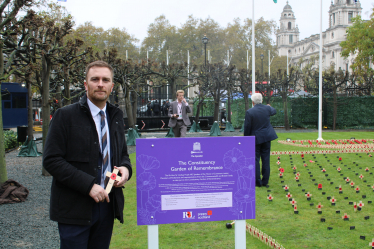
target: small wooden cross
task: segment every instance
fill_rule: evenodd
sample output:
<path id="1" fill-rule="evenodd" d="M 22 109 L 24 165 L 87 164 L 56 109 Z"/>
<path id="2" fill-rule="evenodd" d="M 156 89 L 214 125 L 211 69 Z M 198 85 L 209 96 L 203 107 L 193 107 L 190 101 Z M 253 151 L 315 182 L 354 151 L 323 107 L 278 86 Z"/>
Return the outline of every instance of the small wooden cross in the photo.
<path id="1" fill-rule="evenodd" d="M 292 200 L 290 202 L 291 205 L 295 205 L 297 203 L 292 197 Z"/>
<path id="2" fill-rule="evenodd" d="M 121 179 L 121 177 L 117 175 L 119 170 L 114 168 L 113 173 L 108 172 L 107 171 L 106 176 L 109 177 L 109 181 L 106 187 L 105 192 L 106 190 L 107 194 L 109 194 L 112 188 L 115 181 L 120 181 Z"/>
<path id="3" fill-rule="evenodd" d="M 359 206 L 361 209 L 364 205 L 365 204 L 361 202 L 363 201 L 359 201 L 358 207 Z"/>

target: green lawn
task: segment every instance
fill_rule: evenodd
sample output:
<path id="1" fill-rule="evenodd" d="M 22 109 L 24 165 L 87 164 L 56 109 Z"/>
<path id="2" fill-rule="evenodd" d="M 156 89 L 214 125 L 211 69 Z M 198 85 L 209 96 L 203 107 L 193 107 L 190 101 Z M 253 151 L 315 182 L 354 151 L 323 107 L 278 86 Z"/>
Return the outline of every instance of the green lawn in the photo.
<path id="1" fill-rule="evenodd" d="M 275 239 L 286 248 L 367 248 L 374 237 L 374 204 L 369 204 L 368 201 L 374 201 L 374 194 L 371 187 L 374 183 L 374 177 L 369 173 L 374 172 L 374 158 L 364 154 L 354 154 L 341 154 L 319 155 L 306 154 L 304 160 L 299 156 L 293 155 L 292 159 L 287 155 L 281 155 L 280 166 L 285 169 L 283 178 L 279 178 L 277 156 L 271 156 L 271 175 L 269 188 L 256 188 L 256 219 L 246 221 Z M 176 224 L 159 225 L 159 242 L 160 248 L 235 248 L 234 242 L 235 236 L 234 229 L 227 229 L 225 225 L 227 221 L 215 222 Z M 136 176 L 135 154 L 130 154 L 134 169 L 134 174 L 124 190 L 126 200 L 125 209 L 125 223 L 121 224 L 116 221 L 113 233 L 111 248 L 147 248 L 147 226 L 137 226 L 136 213 Z M 373 139 L 373 132 L 323 132 L 323 139 L 348 139 L 352 137 L 359 139 Z M 295 140 L 314 140 L 318 137 L 318 133 L 278 133 L 279 139 L 284 140 L 288 138 Z M 306 150 L 305 148 L 283 145 L 274 140 L 272 144 L 272 151 L 287 151 Z M 247 233 L 247 248 L 269 248 L 265 244 Z M 297 202 L 299 214 L 294 214 L 293 209 L 286 196 L 286 191 L 282 188 L 285 184 L 289 186 L 289 191 Z M 343 177 L 350 177 L 361 189 L 359 194 L 345 182 Z M 355 212 L 350 202 L 359 202 L 361 199 L 365 205 L 362 210 Z M 297 166 L 297 172 L 300 172 L 300 182 L 296 182 L 292 167 Z M 334 196 L 337 200 L 336 206 L 332 206 L 327 197 Z M 318 214 L 316 206 L 319 202 L 323 205 L 322 214 Z M 341 218 L 345 212 L 350 216 L 350 221 L 345 221 Z M 305 194 L 308 190 L 312 195 L 311 201 L 307 201 Z M 267 199 L 267 194 L 272 194 L 274 199 L 271 203 Z M 337 188 L 340 184 L 343 188 L 343 194 L 339 194 Z M 318 190 L 316 184 L 323 184 L 322 190 Z M 336 169 L 337 167 L 342 167 L 341 174 Z M 321 172 L 321 168 L 326 168 L 326 173 Z M 364 175 L 363 181 L 359 178 L 360 174 Z M 308 163 L 307 167 L 303 167 L 304 161 Z M 325 218 L 326 222 L 320 222 L 321 218 Z M 338 160 L 337 156 L 342 157 L 342 162 Z M 369 167 L 370 171 L 366 172 L 365 167 Z M 360 239 L 360 236 L 365 236 L 365 240 Z M 356 228 L 350 231 L 351 226 Z M 366 221 L 365 216 L 370 216 Z M 313 159 L 314 163 L 308 161 Z M 328 230 L 329 226 L 333 230 Z M 338 209 L 340 213 L 336 213 Z"/>

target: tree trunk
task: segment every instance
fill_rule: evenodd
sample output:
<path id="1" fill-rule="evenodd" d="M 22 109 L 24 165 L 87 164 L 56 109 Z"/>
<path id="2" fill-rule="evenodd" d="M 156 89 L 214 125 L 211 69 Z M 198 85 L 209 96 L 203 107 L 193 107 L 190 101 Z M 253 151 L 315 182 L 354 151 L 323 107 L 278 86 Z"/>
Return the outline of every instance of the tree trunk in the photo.
<path id="1" fill-rule="evenodd" d="M 199 120 L 200 111 L 202 106 L 204 102 L 204 98 L 201 99 L 201 101 L 200 99 L 196 109 L 195 122 L 197 124 L 198 124 Z"/>
<path id="2" fill-rule="evenodd" d="M 245 92 L 244 95 L 245 110 L 246 112 L 250 107 L 249 106 L 249 102 L 248 93 Z"/>
<path id="3" fill-rule="evenodd" d="M 169 95 L 171 96 L 173 101 L 177 100 L 176 99 L 176 90 L 177 92 L 175 82 L 176 81 L 172 80 L 170 82 L 169 80 L 170 87 L 170 91 Z"/>
<path id="4" fill-rule="evenodd" d="M 134 125 L 138 124 L 137 123 L 137 99 L 138 97 L 136 92 L 135 91 L 131 91 L 130 93 L 130 97 L 132 98 L 130 98 L 132 109 L 132 113 Z"/>
<path id="5" fill-rule="evenodd" d="M 6 163 L 5 158 L 5 148 L 4 141 L 3 122 L 2 118 L 0 118 L 0 160 L 0 185 L 4 183 L 4 182 L 8 180 L 7 175 Z M 3 117 L 2 116 L 2 98 L 0 93 L 0 117 Z M 2 51 L 2 49 L 0 49 L 0 57 L 2 57 L 3 56 Z M 0 88 L 1 86 L 1 80 L 0 82 Z"/>
<path id="6" fill-rule="evenodd" d="M 232 96 L 231 89 L 229 89 L 228 94 L 229 92 L 227 100 L 227 121 L 229 121 L 232 125 L 231 118 L 231 100 Z M 221 118 L 222 120 L 222 117 Z"/>
<path id="7" fill-rule="evenodd" d="M 49 91 L 49 81 L 51 69 L 51 64 L 45 56 L 43 56 L 42 59 L 42 111 L 43 127 L 42 125 L 43 133 L 43 151 L 44 149 L 45 142 L 48 132 L 48 131 L 50 120 L 50 112 Z M 50 174 L 45 170 L 43 166 L 42 167 L 42 175 L 45 176 L 50 176 Z"/>
<path id="8" fill-rule="evenodd" d="M 266 98 L 267 96 L 266 101 L 267 102 L 265 103 L 270 104 L 271 94 L 271 89 L 269 85 L 267 85 Z"/>
<path id="9" fill-rule="evenodd" d="M 125 104 L 125 108 L 127 113 L 128 123 L 129 127 L 127 128 L 135 128 L 135 125 L 133 117 L 133 110 L 131 105 L 130 96 L 130 91 L 125 83 L 123 88 L 124 90 Z"/>
<path id="10" fill-rule="evenodd" d="M 283 105 L 284 109 L 284 120 L 285 130 L 290 130 L 290 128 L 288 120 L 288 107 L 287 109 L 288 105 L 287 98 L 287 93 L 283 93 L 285 94 L 282 94 Z"/>
<path id="11" fill-rule="evenodd" d="M 5 147 L 4 142 L 3 121 L 1 117 L 2 117 L 2 97 L 0 92 L 0 185 L 6 181 L 7 179 L 8 181 L 7 174 L 6 164 L 5 157 Z M 1 83 L 3 79 L 4 73 L 4 65 L 3 50 L 3 46 L 1 42 L 0 44 L 0 89 L 1 87 Z"/>
<path id="12" fill-rule="evenodd" d="M 26 81 L 28 92 L 28 130 L 27 128 L 28 141 L 32 141 L 33 137 L 33 116 L 32 99 L 32 88 L 31 83 L 29 77 L 29 75 L 26 76 Z"/>

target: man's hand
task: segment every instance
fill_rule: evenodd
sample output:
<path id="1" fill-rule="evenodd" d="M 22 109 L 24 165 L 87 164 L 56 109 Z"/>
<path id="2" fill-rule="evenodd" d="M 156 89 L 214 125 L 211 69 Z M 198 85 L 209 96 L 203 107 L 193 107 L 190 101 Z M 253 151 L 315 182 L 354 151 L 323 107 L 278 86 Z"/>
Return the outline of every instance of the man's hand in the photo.
<path id="1" fill-rule="evenodd" d="M 186 99 L 184 97 L 182 101 L 187 104 Z"/>
<path id="2" fill-rule="evenodd" d="M 117 187 L 123 187 L 124 185 L 127 181 L 129 177 L 129 171 L 127 167 L 121 166 L 123 167 L 118 167 L 114 166 L 114 168 L 119 170 L 119 173 L 121 173 L 121 180 L 119 181 L 115 181 L 114 185 L 112 186 Z"/>
<path id="3" fill-rule="evenodd" d="M 177 118 L 178 116 L 178 114 L 173 114 L 173 118 Z"/>
<path id="4" fill-rule="evenodd" d="M 96 203 L 100 202 L 104 202 L 105 200 L 109 203 L 110 202 L 109 197 L 105 190 L 100 185 L 96 184 L 94 184 L 89 194 L 95 201 Z"/>

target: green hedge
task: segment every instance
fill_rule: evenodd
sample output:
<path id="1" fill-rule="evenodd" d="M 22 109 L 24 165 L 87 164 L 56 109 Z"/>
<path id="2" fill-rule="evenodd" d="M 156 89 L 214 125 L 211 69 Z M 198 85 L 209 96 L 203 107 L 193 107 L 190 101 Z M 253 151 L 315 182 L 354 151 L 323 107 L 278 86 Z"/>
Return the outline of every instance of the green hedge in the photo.
<path id="1" fill-rule="evenodd" d="M 291 106 L 291 114 L 292 112 L 291 118 L 292 128 L 318 128 L 318 98 L 294 98 L 290 100 Z"/>
<path id="2" fill-rule="evenodd" d="M 374 96 L 365 96 L 361 97 L 337 97 L 337 112 L 336 129 L 355 129 L 374 128 L 374 116 L 373 112 L 374 108 Z M 324 110 L 326 113 L 324 124 L 327 128 L 332 128 L 333 122 L 333 98 L 326 98 L 324 102 L 326 104 Z"/>
<path id="3" fill-rule="evenodd" d="M 202 116 L 214 116 L 214 103 L 213 99 L 205 99 L 202 107 L 199 114 L 200 118 Z M 195 102 L 194 100 L 193 115 L 194 116 L 196 116 L 196 113 L 198 104 L 198 100 L 196 100 Z"/>
<path id="4" fill-rule="evenodd" d="M 245 106 L 244 99 L 237 99 L 233 101 L 232 106 L 232 125 L 236 128 L 240 128 L 242 125 L 244 121 L 245 115 L 246 109 L 245 111 Z M 283 103 L 281 98 L 272 98 L 270 104 L 277 110 L 277 114 L 273 116 L 271 116 L 271 122 L 273 126 L 284 126 L 284 116 Z M 291 105 L 289 101 L 288 103 L 288 109 L 289 121 L 291 116 L 290 110 L 291 111 L 290 107 Z M 250 106 L 251 108 L 252 103 L 250 99 L 249 98 Z M 227 109 L 227 103 L 226 105 L 226 111 Z"/>
<path id="5" fill-rule="evenodd" d="M 4 131 L 4 141 L 5 151 L 16 147 L 17 145 L 17 133 L 16 133 L 12 131 Z"/>
<path id="6" fill-rule="evenodd" d="M 365 96 L 361 97 L 337 97 L 337 114 L 336 129 L 357 129 L 374 128 L 374 116 L 373 112 L 374 108 L 374 96 Z M 293 128 L 309 128 L 318 129 L 318 109 L 319 102 L 318 97 L 309 97 L 307 98 L 288 98 L 288 119 L 289 125 Z M 244 122 L 245 114 L 245 108 L 244 99 L 235 99 L 231 105 L 232 115 L 232 125 L 236 128 L 240 128 Z M 329 96 L 323 98 L 323 105 L 322 126 L 325 128 L 331 129 L 333 125 L 333 98 Z M 280 126 L 284 127 L 284 117 L 283 102 L 281 97 L 272 97 L 270 104 L 277 110 L 277 114 L 270 117 L 271 123 L 274 127 Z M 203 111 L 199 116 L 213 116 L 214 112 L 214 103 L 212 99 L 208 99 L 204 101 L 204 106 Z M 194 104 L 194 116 L 196 113 L 197 101 Z M 226 104 L 226 111 L 227 109 L 227 102 Z"/>
<path id="7" fill-rule="evenodd" d="M 336 129 L 357 129 L 374 128 L 374 116 L 373 112 L 374 108 L 374 96 L 365 96 L 361 97 L 337 97 L 337 112 Z M 309 98 L 288 98 L 288 109 L 289 125 L 293 128 L 318 128 L 318 109 L 319 102 L 318 97 Z M 235 128 L 241 127 L 244 121 L 245 115 L 244 99 L 237 99 L 233 101 L 232 108 L 232 123 Z M 323 98 L 323 107 L 322 124 L 324 128 L 332 129 L 333 123 L 333 99 L 330 95 Z M 271 124 L 275 127 L 280 126 L 284 126 L 284 117 L 283 102 L 281 97 L 273 97 L 271 100 L 271 105 L 277 110 L 277 114 L 271 117 Z"/>

